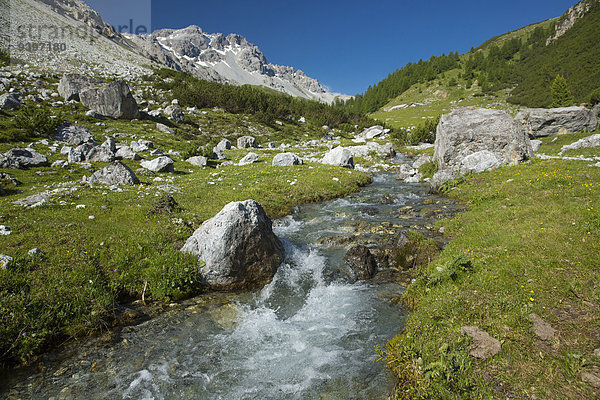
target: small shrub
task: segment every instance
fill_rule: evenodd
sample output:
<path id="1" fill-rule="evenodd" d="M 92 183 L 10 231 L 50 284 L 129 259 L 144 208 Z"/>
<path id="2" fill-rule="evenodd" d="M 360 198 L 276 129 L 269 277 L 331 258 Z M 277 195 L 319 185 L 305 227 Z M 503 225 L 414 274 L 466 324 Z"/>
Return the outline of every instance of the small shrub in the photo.
<path id="1" fill-rule="evenodd" d="M 439 254 L 439 250 L 434 241 L 417 232 L 410 231 L 405 235 L 408 241 L 405 245 L 393 250 L 392 255 L 392 260 L 397 267 L 405 270 L 425 266 L 435 258 Z"/>
<path id="2" fill-rule="evenodd" d="M 55 116 L 53 117 L 48 109 L 41 107 L 39 108 L 30 106 L 19 109 L 15 114 L 13 120 L 16 128 L 24 130 L 27 135 L 31 137 L 42 137 L 47 136 L 54 132 L 60 125 L 63 121 L 61 115 Z"/>
<path id="3" fill-rule="evenodd" d="M 457 187 L 464 182 L 465 182 L 465 178 L 463 177 L 458 177 L 458 178 L 448 181 L 441 185 L 439 189 L 438 188 L 439 193 L 446 193 L 453 189 Z"/>
<path id="4" fill-rule="evenodd" d="M 428 286 L 434 286 L 449 280 L 456 281 L 465 273 L 473 271 L 473 266 L 470 260 L 465 256 L 458 256 L 451 262 L 442 267 L 438 267 L 437 271 L 435 273 L 431 274 L 428 280 Z"/>
<path id="5" fill-rule="evenodd" d="M 6 65 L 10 64 L 10 56 L 9 52 L 3 49 L 0 49 L 0 64 Z"/>
<path id="6" fill-rule="evenodd" d="M 590 95 L 589 100 L 588 99 L 589 104 L 593 105 L 600 104 L 600 88 L 596 88 Z"/>

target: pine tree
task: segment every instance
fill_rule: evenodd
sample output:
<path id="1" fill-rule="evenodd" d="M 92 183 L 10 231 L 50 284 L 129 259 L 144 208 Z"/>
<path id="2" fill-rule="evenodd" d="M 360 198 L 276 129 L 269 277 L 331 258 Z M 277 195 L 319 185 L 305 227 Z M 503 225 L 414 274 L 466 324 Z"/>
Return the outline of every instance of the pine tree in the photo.
<path id="1" fill-rule="evenodd" d="M 572 106 L 574 101 L 573 97 L 568 89 L 566 79 L 560 74 L 556 76 L 551 88 L 553 100 L 552 107 L 565 107 Z"/>

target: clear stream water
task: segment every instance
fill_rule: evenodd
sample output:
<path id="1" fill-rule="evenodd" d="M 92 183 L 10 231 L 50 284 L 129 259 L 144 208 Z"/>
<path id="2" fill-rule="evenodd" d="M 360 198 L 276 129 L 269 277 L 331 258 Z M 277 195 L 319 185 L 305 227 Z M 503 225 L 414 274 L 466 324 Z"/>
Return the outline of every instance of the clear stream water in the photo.
<path id="1" fill-rule="evenodd" d="M 409 185 L 396 180 L 392 172 L 374 176 L 374 182 L 360 192 L 343 199 L 298 207 L 293 214 L 274 222 L 275 233 L 285 242 L 286 258 L 271 284 L 259 291 L 233 294 L 208 294 L 188 301 L 176 309 L 140 325 L 124 328 L 117 343 L 109 346 L 85 345 L 63 355 L 54 355 L 46 362 L 47 370 L 42 373 L 22 371 L 10 380 L 6 394 L 15 398 L 56 399 L 385 399 L 395 386 L 393 378 L 382 362 L 376 362 L 375 345 L 384 346 L 389 339 L 402 330 L 405 314 L 395 301 L 405 290 L 397 283 L 375 284 L 367 282 L 348 283 L 341 269 L 342 258 L 348 247 L 333 244 L 337 240 L 357 235 L 364 242 L 377 243 L 381 235 L 407 228 L 432 224 L 431 219 L 422 217 L 433 210 L 453 206 L 448 199 L 432 198 L 434 205 L 426 206 L 425 200 L 431 198 L 424 185 Z M 410 205 L 413 213 L 407 216 L 398 211 Z M 386 202 L 382 203 L 383 195 L 392 195 Z"/>

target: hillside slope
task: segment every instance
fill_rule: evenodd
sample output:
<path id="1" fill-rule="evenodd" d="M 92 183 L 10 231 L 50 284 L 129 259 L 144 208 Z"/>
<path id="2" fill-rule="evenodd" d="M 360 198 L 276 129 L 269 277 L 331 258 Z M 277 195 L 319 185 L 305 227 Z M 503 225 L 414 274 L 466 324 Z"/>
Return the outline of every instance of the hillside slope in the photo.
<path id="1" fill-rule="evenodd" d="M 459 93 L 466 89 L 489 98 L 487 104 L 498 98 L 518 105 L 530 107 L 547 107 L 552 102 L 550 86 L 557 74 L 564 75 L 576 103 L 588 102 L 590 94 L 600 87 L 600 70 L 598 62 L 600 58 L 600 44 L 597 39 L 600 35 L 600 0 L 583 0 L 570 9 L 561 17 L 534 24 L 490 39 L 462 56 L 452 52 L 426 60 L 408 64 L 343 105 L 353 110 L 371 113 L 378 111 L 376 115 L 380 120 L 397 119 L 398 115 L 385 115 L 392 106 L 415 100 L 415 96 L 403 96 L 407 92 L 423 91 L 431 86 L 444 87 L 439 98 L 428 96 L 430 102 L 451 98 L 455 100 L 467 100 L 469 93 Z M 470 101 L 471 105 L 481 105 L 479 101 Z"/>
<path id="2" fill-rule="evenodd" d="M 247 41 L 244 37 L 234 34 L 228 35 L 204 33 L 201 28 L 194 26 L 179 30 L 165 29 L 146 35 L 121 34 L 102 19 L 100 15 L 81 0 L 12 0 L 1 3 L 0 24 L 2 36 L 2 48 L 7 48 L 14 64 L 27 64 L 34 65 L 43 70 L 52 70 L 58 73 L 75 72 L 86 74 L 92 73 L 107 77 L 116 76 L 131 80 L 147 74 L 156 67 L 163 66 L 190 73 L 197 77 L 210 81 L 240 85 L 248 84 L 266 87 L 297 97 L 331 103 L 338 98 L 347 100 L 348 96 L 330 92 L 315 79 L 292 67 L 270 64 L 257 46 Z M 57 50 L 54 45 L 64 46 Z M 49 44 L 50 48 L 39 45 Z"/>

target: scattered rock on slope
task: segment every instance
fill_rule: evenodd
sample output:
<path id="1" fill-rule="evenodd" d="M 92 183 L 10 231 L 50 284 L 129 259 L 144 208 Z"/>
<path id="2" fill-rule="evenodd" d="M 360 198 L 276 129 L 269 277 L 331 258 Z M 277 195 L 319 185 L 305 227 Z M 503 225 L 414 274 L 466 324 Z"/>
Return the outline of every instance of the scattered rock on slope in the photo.
<path id="1" fill-rule="evenodd" d="M 229 150 L 232 148 L 231 143 L 230 141 L 226 139 L 222 139 L 214 148 L 213 151 L 222 151 Z"/>
<path id="2" fill-rule="evenodd" d="M 82 91 L 93 87 L 105 83 L 103 80 L 96 78 L 84 76 L 85 75 L 70 73 L 72 74 L 64 74 L 59 82 L 58 91 L 59 95 L 64 98 L 65 101 L 69 101 L 73 100 L 78 101 L 80 100 L 79 93 Z"/>
<path id="3" fill-rule="evenodd" d="M 501 343 L 496 339 L 492 337 L 486 332 L 475 326 L 465 326 L 461 328 L 461 334 L 470 336 L 473 342 L 469 348 L 471 356 L 482 359 L 486 359 L 500 352 L 501 348 Z"/>
<path id="4" fill-rule="evenodd" d="M 258 148 L 258 143 L 256 139 L 254 137 L 250 136 L 243 136 L 237 139 L 237 147 L 241 149 L 246 148 Z"/>
<path id="5" fill-rule="evenodd" d="M 214 217 L 203 223 L 201 227 L 188 239 L 182 250 L 198 256 L 206 264 L 200 268 L 205 282 L 214 290 L 227 290 L 258 287 L 270 282 L 282 261 L 284 256 L 283 246 L 272 230 L 272 222 L 266 215 L 261 205 L 252 199 L 241 202 L 233 202 L 228 204 Z"/>
<path id="6" fill-rule="evenodd" d="M 173 122 L 177 123 L 181 123 L 185 121 L 185 116 L 182 109 L 179 106 L 175 105 L 170 105 L 165 108 L 165 112 L 170 118 Z"/>
<path id="7" fill-rule="evenodd" d="M 207 166 L 208 160 L 206 157 L 200 156 L 195 156 L 187 159 L 186 162 L 196 166 L 201 167 Z"/>
<path id="8" fill-rule="evenodd" d="M 29 148 L 24 149 L 22 148 L 14 148 L 3 154 L 0 154 L 0 168 L 27 169 L 32 167 L 45 166 L 49 165 L 47 157 Z"/>
<path id="9" fill-rule="evenodd" d="M 174 172 L 174 161 L 170 158 L 166 156 L 161 156 L 153 160 L 143 161 L 140 163 L 141 167 L 154 172 Z"/>
<path id="10" fill-rule="evenodd" d="M 57 131 L 50 136 L 50 139 L 73 146 L 78 146 L 84 143 L 94 143 L 94 138 L 89 129 L 86 127 L 69 123 L 65 123 L 58 128 Z"/>
<path id="11" fill-rule="evenodd" d="M 579 140 L 569 145 L 562 146 L 560 154 L 568 150 L 574 150 L 583 148 L 600 147 L 600 134 L 596 134 Z"/>
<path id="12" fill-rule="evenodd" d="M 4 111 L 9 110 L 14 110 L 24 106 L 24 105 L 20 100 L 18 94 L 12 93 L 6 93 L 1 95 L 0 96 L 0 110 Z"/>
<path id="13" fill-rule="evenodd" d="M 326 153 L 322 160 L 322 164 L 334 165 L 343 167 L 348 168 L 354 168 L 354 164 L 353 157 L 351 151 L 345 148 L 340 146 L 333 149 Z"/>
<path id="14" fill-rule="evenodd" d="M 253 152 L 250 152 L 239 161 L 239 165 L 242 166 L 251 164 L 255 163 L 259 161 L 259 155 Z"/>
<path id="15" fill-rule="evenodd" d="M 275 166 L 287 166 L 300 165 L 304 163 L 296 154 L 292 153 L 279 153 L 273 158 L 272 165 Z"/>
<path id="16" fill-rule="evenodd" d="M 106 167 L 94 173 L 87 181 L 91 184 L 118 185 L 134 185 L 139 184 L 139 180 L 133 171 L 128 167 L 119 161 L 115 161 Z"/>
<path id="17" fill-rule="evenodd" d="M 104 116 L 119 119 L 135 119 L 139 118 L 139 111 L 137 103 L 131 93 L 128 84 L 121 80 L 117 80 L 100 87 L 90 88 L 80 92 L 80 98 L 83 105 L 92 110 Z"/>
<path id="18" fill-rule="evenodd" d="M 547 341 L 554 339 L 556 331 L 553 327 L 536 314 L 532 312 L 529 317 L 533 324 L 533 330 L 536 335 L 541 339 Z"/>
<path id="19" fill-rule="evenodd" d="M 166 125 L 161 123 L 157 123 L 156 126 L 157 130 L 161 132 L 169 134 L 174 135 L 176 134 L 176 130 L 171 128 Z"/>

